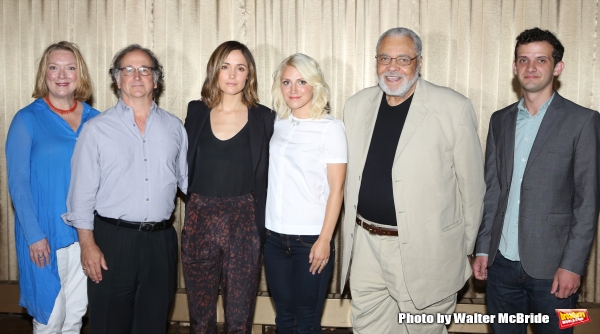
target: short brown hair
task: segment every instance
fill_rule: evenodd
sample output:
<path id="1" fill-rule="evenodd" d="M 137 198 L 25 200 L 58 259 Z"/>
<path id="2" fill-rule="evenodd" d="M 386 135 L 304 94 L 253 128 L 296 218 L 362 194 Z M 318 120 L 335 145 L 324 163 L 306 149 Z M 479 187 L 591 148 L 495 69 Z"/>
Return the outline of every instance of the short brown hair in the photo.
<path id="1" fill-rule="evenodd" d="M 45 50 L 40 60 L 36 77 L 34 90 L 32 94 L 32 98 L 43 98 L 50 93 L 45 81 L 45 77 L 50 53 L 57 50 L 63 50 L 72 52 L 74 54 L 76 61 L 77 78 L 76 87 L 74 93 L 74 99 L 80 101 L 87 101 L 91 96 L 93 91 L 91 78 L 85 61 L 77 46 L 73 43 L 66 41 L 61 41 L 48 46 Z"/>
<path id="2" fill-rule="evenodd" d="M 237 41 L 227 41 L 218 46 L 212 54 L 207 64 L 206 78 L 203 85 L 201 93 L 203 100 L 209 108 L 215 108 L 221 101 L 222 95 L 218 85 L 219 76 L 222 64 L 230 53 L 235 50 L 241 51 L 248 64 L 248 79 L 242 91 L 242 102 L 247 106 L 257 106 L 259 101 L 257 89 L 256 66 L 252 55 L 249 49 L 243 44 Z"/>

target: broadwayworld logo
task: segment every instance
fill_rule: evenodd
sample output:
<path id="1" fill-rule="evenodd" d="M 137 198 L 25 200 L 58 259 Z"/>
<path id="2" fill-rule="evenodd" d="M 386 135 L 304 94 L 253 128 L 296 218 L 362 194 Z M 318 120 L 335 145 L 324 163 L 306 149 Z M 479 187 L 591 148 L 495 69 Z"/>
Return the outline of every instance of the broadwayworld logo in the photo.
<path id="1" fill-rule="evenodd" d="M 587 309 L 555 309 L 556 313 L 559 320 L 559 328 L 563 329 L 571 327 L 585 323 L 590 322 L 589 314 Z"/>

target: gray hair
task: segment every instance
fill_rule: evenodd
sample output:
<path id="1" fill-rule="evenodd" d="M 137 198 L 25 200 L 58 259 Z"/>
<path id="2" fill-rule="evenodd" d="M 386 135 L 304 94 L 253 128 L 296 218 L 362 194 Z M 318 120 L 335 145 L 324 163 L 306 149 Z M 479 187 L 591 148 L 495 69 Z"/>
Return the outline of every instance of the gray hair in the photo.
<path id="1" fill-rule="evenodd" d="M 389 36 L 400 37 L 410 37 L 414 43 L 417 56 L 421 56 L 422 48 L 422 42 L 420 37 L 413 31 L 407 28 L 401 27 L 397 27 L 395 28 L 391 28 L 381 35 L 377 43 L 376 48 L 376 55 L 378 51 L 381 43 L 384 38 Z"/>

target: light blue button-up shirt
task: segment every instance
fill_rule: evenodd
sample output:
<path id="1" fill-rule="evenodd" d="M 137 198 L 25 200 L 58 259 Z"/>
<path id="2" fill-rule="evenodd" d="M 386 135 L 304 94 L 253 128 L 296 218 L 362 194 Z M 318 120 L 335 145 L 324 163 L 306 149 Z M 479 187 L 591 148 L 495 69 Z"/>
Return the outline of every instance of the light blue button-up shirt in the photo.
<path id="1" fill-rule="evenodd" d="M 85 124 L 75 146 L 71 164 L 72 174 L 70 187 L 67 199 L 67 212 L 61 216 L 68 225 L 83 229 L 93 229 L 94 211 L 104 217 L 139 222 L 155 222 L 169 219 L 175 206 L 175 197 L 178 185 L 184 194 L 187 190 L 187 162 L 186 157 L 188 144 L 186 131 L 181 121 L 173 115 L 160 108 L 153 102 L 145 127 L 145 132 L 143 136 L 135 122 L 132 109 L 120 99 L 116 105 Z"/>
<path id="2" fill-rule="evenodd" d="M 514 160 L 514 164 L 507 209 L 505 214 L 503 227 L 499 246 L 499 250 L 505 258 L 514 261 L 520 261 L 518 245 L 518 233 L 520 194 L 524 172 L 531 150 L 541 124 L 548 107 L 552 102 L 554 94 L 543 104 L 536 115 L 532 116 L 524 106 L 524 102 L 523 98 L 519 101 L 515 135 Z"/>

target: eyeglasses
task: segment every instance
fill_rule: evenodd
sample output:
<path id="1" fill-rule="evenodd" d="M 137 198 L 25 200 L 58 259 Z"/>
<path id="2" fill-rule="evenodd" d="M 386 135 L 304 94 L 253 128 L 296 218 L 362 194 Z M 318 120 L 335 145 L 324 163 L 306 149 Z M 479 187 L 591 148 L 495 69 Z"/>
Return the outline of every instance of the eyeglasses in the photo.
<path id="1" fill-rule="evenodd" d="M 387 55 L 377 55 L 379 56 L 375 56 L 378 65 L 389 65 L 394 58 L 399 66 L 407 66 L 411 64 L 413 60 L 415 60 L 418 56 L 418 55 L 412 58 L 408 56 L 404 55 L 393 58 Z"/>
<path id="2" fill-rule="evenodd" d="M 153 68 L 154 67 L 145 67 L 135 68 L 131 66 L 130 66 L 120 68 L 119 69 L 125 77 L 126 76 L 134 76 L 136 70 L 139 74 L 141 76 L 148 76 L 152 74 Z"/>

